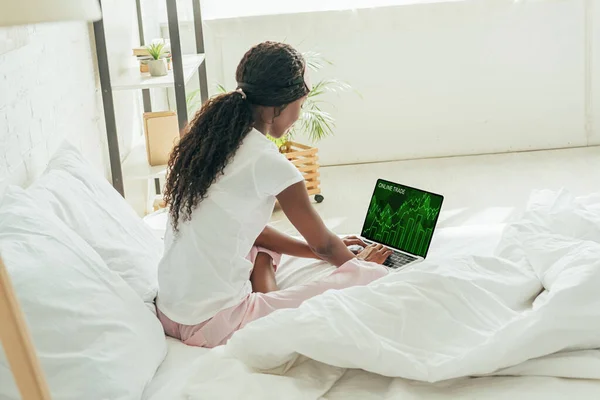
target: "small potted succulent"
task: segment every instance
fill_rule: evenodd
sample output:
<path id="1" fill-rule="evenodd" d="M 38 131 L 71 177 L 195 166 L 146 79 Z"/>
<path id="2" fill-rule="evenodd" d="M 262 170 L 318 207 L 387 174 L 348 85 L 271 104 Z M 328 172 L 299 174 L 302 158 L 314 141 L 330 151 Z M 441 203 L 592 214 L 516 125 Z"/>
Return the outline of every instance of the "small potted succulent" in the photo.
<path id="1" fill-rule="evenodd" d="M 148 53 L 153 58 L 148 61 L 148 67 L 151 76 L 159 77 L 157 76 L 164 76 L 168 74 L 168 70 L 167 61 L 165 57 L 167 53 L 165 50 L 165 44 L 161 42 L 157 42 L 147 46 Z"/>

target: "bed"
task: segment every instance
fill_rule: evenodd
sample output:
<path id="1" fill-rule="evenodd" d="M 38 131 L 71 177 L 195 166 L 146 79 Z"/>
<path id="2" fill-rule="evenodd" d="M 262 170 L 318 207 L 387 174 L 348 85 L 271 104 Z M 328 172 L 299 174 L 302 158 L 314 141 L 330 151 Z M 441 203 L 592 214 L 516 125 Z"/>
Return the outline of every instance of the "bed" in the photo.
<path id="1" fill-rule="evenodd" d="M 468 377 L 433 383 L 387 377 L 355 369 L 349 369 L 335 377 L 335 382 L 320 398 L 327 400 L 348 399 L 484 399 L 505 399 L 509 398 L 537 400 L 562 399 L 569 397 L 580 399 L 600 399 L 600 381 L 595 379 L 574 379 L 546 376 L 514 376 Z M 192 398 L 201 393 L 197 398 L 313 398 L 308 394 L 304 397 L 283 396 L 276 388 L 277 381 L 270 383 L 268 377 L 261 386 L 265 388 L 257 397 L 243 396 L 249 385 L 244 385 L 244 371 L 224 369 L 213 385 L 194 388 L 194 377 L 189 375 L 191 366 L 200 357 L 207 356 L 208 350 L 187 347 L 176 341 L 168 339 L 169 352 L 165 361 L 146 390 L 144 399 L 159 400 L 169 394 L 169 398 Z M 505 228 L 504 224 L 482 226 L 456 227 L 442 229 L 438 232 L 431 257 L 445 257 L 466 254 L 488 255 L 492 253 Z M 278 283 L 284 287 L 309 281 L 330 272 L 330 267 L 310 261 L 285 258 L 278 272 Z M 600 352 L 592 351 L 575 355 L 571 361 L 584 370 L 600 368 Z M 305 371 L 304 379 L 310 379 L 312 373 L 327 375 L 327 370 Z M 577 368 L 568 363 L 565 368 L 575 374 Z M 239 388 L 232 393 L 223 391 L 226 386 Z"/>
<path id="2" fill-rule="evenodd" d="M 478 399 L 501 400 L 508 399 L 547 400 L 571 398 L 576 399 L 600 399 L 600 383 L 596 380 L 570 379 L 538 376 L 524 377 L 491 377 L 465 378 L 432 384 L 400 379 L 394 379 L 357 370 L 349 370 L 341 376 L 334 386 L 321 398 L 325 400 L 343 400 L 420 399 L 435 400 L 458 399 Z M 188 369 L 199 357 L 205 356 L 208 350 L 200 348 L 191 348 L 178 341 L 167 338 L 168 353 L 153 379 L 145 390 L 143 400 L 183 399 L 194 398 L 187 392 L 186 385 L 189 380 Z M 267 394 L 260 399 L 280 398 L 292 399 L 277 391 L 271 395 Z M 205 393 L 203 398 L 212 399 L 233 398 L 221 396 L 217 393 L 212 395 Z M 240 399 L 252 398 L 239 395 Z"/>
<path id="3" fill-rule="evenodd" d="M 14 187 L 7 191 L 0 206 L 0 247 L 31 330 L 36 348 L 54 399 L 272 399 L 492 399 L 561 399 L 568 396 L 579 399 L 600 399 L 600 355 L 594 338 L 600 338 L 600 330 L 590 318 L 590 339 L 584 345 L 556 354 L 548 353 L 515 366 L 447 379 L 454 372 L 439 372 L 425 360 L 429 377 L 420 376 L 416 361 L 414 377 L 396 375 L 411 375 L 410 365 L 396 364 L 398 370 L 383 370 L 386 354 L 378 354 L 381 366 L 368 360 L 377 345 L 366 341 L 353 341 L 348 332 L 339 343 L 323 343 L 329 347 L 345 345 L 345 354 L 314 349 L 302 342 L 305 332 L 287 335 L 286 340 L 273 340 L 265 350 L 254 338 L 264 336 L 265 328 L 286 333 L 310 319 L 304 306 L 296 312 L 280 312 L 250 325 L 234 337 L 229 345 L 212 350 L 190 347 L 164 336 L 153 312 L 153 300 L 156 293 L 156 264 L 160 257 L 161 215 L 145 224 L 136 216 L 103 178 L 94 175 L 75 149 L 66 143 L 58 152 L 41 178 L 25 190 Z M 506 233 L 506 225 L 497 224 L 448 227 L 437 231 L 429 259 L 429 267 L 466 256 L 479 261 L 493 254 Z M 331 271 L 332 267 L 320 262 L 287 258 L 283 260 L 277 274 L 279 286 L 287 287 L 318 279 Z M 586 213 L 564 215 L 562 225 L 583 215 L 580 224 L 570 228 L 583 230 L 586 245 L 595 246 L 596 232 L 582 220 L 600 210 L 598 198 L 589 198 L 579 203 Z M 4 358 L 0 358 L 0 399 L 19 399 Z M 308 305 L 329 299 L 334 306 L 347 305 L 353 293 L 364 296 L 380 295 L 374 288 L 370 293 L 355 292 L 325 295 Z M 568 194 L 542 194 L 555 198 L 550 214 L 559 215 Z M 579 315 L 577 311 L 569 322 L 576 326 L 594 313 Z M 474 363 L 462 365 L 459 359 L 455 366 L 468 372 Z M 494 366 L 480 363 L 473 371 L 482 371 Z M 515 339 L 515 346 L 527 344 Z M 287 359 L 290 348 L 294 356 Z"/>

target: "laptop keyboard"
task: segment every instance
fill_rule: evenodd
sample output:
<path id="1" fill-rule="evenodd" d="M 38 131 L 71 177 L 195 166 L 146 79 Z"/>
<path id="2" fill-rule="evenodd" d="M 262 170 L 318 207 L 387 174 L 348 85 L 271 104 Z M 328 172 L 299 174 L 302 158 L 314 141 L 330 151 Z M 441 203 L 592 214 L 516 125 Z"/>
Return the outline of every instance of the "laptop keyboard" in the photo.
<path id="1" fill-rule="evenodd" d="M 392 250 L 393 252 L 383 264 L 385 266 L 395 269 L 399 268 L 412 262 L 418 258 L 407 254 Z M 367 244 L 373 244 L 373 242 L 366 240 L 363 241 Z"/>
<path id="2" fill-rule="evenodd" d="M 416 260 L 417 258 L 406 254 L 394 251 L 383 264 L 384 265 L 396 269 L 400 267 L 410 263 Z"/>

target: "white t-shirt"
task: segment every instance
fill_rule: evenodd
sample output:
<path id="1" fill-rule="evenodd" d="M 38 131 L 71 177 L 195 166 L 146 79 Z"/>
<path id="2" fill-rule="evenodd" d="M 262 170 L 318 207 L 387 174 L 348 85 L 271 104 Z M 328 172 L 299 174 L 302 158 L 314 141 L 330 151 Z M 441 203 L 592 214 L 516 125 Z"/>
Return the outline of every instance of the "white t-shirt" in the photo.
<path id="1" fill-rule="evenodd" d="M 276 146 L 258 131 L 252 130 L 247 136 L 220 178 L 210 186 L 206 197 L 192 213 L 190 221 L 180 221 L 176 235 L 169 220 L 165 237 L 165 251 L 159 266 L 159 293 L 156 306 L 171 320 L 184 325 L 194 325 L 206 321 L 222 310 L 240 303 L 252 290 L 249 279 L 253 266 L 246 258 L 258 236 L 270 220 L 277 195 L 288 187 L 303 180 L 302 173 L 278 151 Z"/>

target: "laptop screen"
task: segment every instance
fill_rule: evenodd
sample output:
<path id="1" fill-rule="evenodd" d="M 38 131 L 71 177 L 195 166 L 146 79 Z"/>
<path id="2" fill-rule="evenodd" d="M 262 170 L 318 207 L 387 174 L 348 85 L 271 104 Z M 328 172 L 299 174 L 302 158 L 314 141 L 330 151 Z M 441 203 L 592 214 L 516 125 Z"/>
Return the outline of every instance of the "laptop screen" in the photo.
<path id="1" fill-rule="evenodd" d="M 443 196 L 383 180 L 378 180 L 369 207 L 362 232 L 364 238 L 381 243 L 393 248 L 418 256 L 425 257 L 428 251 L 443 201 Z"/>

